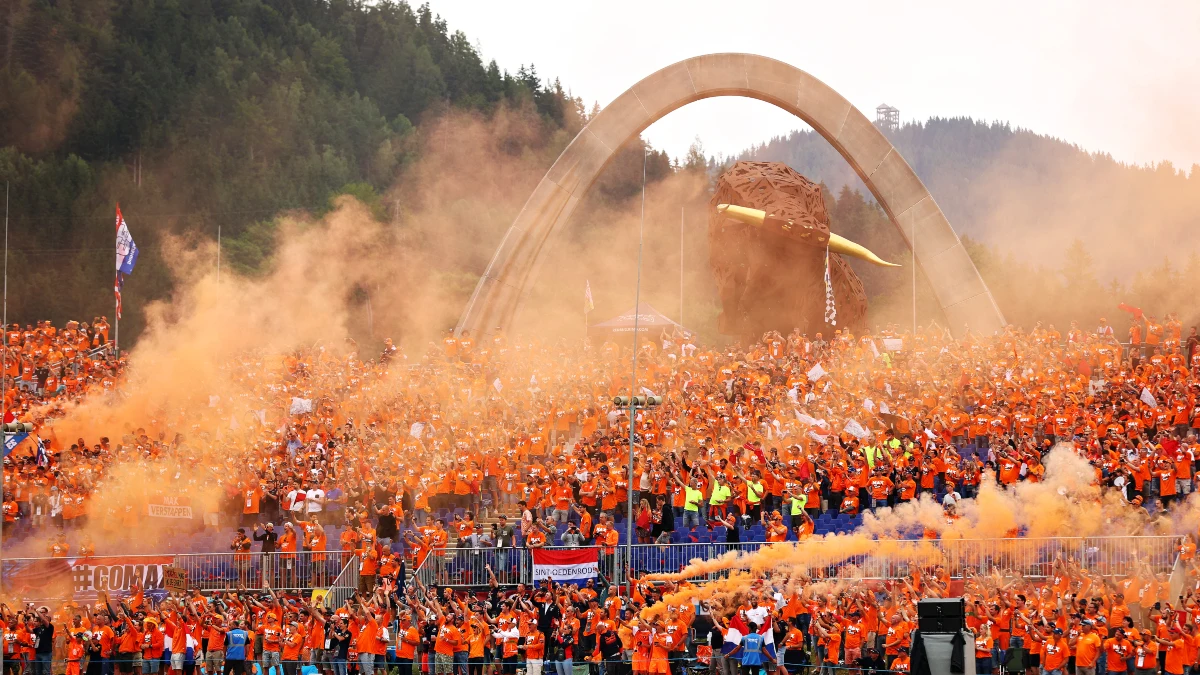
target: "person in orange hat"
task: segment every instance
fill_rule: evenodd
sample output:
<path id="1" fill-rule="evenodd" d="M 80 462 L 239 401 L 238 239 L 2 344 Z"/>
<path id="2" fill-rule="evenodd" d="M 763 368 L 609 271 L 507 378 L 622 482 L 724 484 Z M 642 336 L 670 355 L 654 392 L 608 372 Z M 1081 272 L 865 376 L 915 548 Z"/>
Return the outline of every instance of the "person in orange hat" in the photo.
<path id="1" fill-rule="evenodd" d="M 766 542 L 786 542 L 788 530 L 779 511 L 772 511 L 769 517 L 764 513 L 763 523 L 766 529 Z"/>

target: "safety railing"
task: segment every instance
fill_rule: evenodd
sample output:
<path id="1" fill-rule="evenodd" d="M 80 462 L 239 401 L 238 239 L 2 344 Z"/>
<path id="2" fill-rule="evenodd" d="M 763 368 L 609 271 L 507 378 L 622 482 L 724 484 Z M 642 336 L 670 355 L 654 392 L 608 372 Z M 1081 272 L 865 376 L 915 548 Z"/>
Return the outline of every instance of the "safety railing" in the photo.
<path id="1" fill-rule="evenodd" d="M 773 563 L 749 555 L 768 545 L 781 549 L 770 557 L 784 559 L 791 568 L 819 577 L 890 579 L 909 577 L 915 569 L 927 570 L 940 565 L 954 579 L 1000 571 L 1032 578 L 1054 577 L 1067 563 L 1104 576 L 1125 577 L 1148 571 L 1158 574 L 1171 574 L 1178 556 L 1179 536 L 1125 536 L 1117 537 L 1027 538 L 960 540 L 873 540 L 861 536 L 799 542 L 729 544 L 725 543 L 649 544 L 619 547 L 610 556 L 601 548 L 546 547 L 547 552 L 581 551 L 594 554 L 598 571 L 617 584 L 623 583 L 630 569 L 635 577 L 678 572 L 694 560 L 712 560 L 726 556 L 734 557 L 725 565 L 715 565 L 694 581 L 712 580 L 728 574 L 728 569 L 761 569 Z M 326 604 L 340 605 L 359 588 L 358 560 L 336 551 L 283 553 L 142 555 L 77 558 L 22 558 L 2 560 L 2 583 L 7 593 L 30 600 L 49 599 L 68 593 L 83 602 L 104 593 L 119 599 L 138 586 L 149 592 L 165 592 L 166 567 L 183 569 L 188 587 L 204 591 L 238 587 L 300 591 L 329 588 Z M 424 584 L 458 587 L 483 587 L 489 583 L 489 567 L 503 586 L 537 582 L 532 551 L 525 548 L 447 548 L 443 555 L 430 555 L 413 574 Z M 542 564 L 578 570 L 579 558 L 557 559 Z"/>
<path id="2" fill-rule="evenodd" d="M 431 553 L 414 573 L 416 578 L 426 585 L 434 584 L 457 587 L 484 586 L 489 584 L 489 568 L 501 585 L 529 584 L 538 580 L 534 567 L 533 552 L 526 548 L 460 548 L 448 547 L 443 554 Z M 610 555 L 604 547 L 544 547 L 545 551 L 557 553 L 568 551 L 584 552 L 586 558 L 594 553 L 597 571 L 616 583 L 624 583 L 624 571 L 628 568 L 625 556 L 625 547 L 619 547 Z"/>
<path id="3" fill-rule="evenodd" d="M 330 586 L 324 600 L 324 607 L 333 609 L 341 606 L 356 593 L 359 586 L 359 571 L 360 567 L 359 560 L 351 556 Z"/>
<path id="4" fill-rule="evenodd" d="M 175 565 L 185 571 L 190 585 L 201 590 L 219 590 L 240 585 L 249 588 L 271 588 L 281 590 L 300 590 L 328 587 L 342 572 L 341 551 L 301 551 L 288 553 L 241 553 L 185 554 L 175 556 Z"/>
<path id="5" fill-rule="evenodd" d="M 301 591 L 329 587 L 343 577 L 342 553 L 337 551 L 289 553 L 232 553 L 102 556 L 71 558 L 8 558 L 0 562 L 0 578 L 6 591 L 29 600 L 48 599 L 68 593 L 80 601 L 91 600 L 104 593 L 116 598 L 123 597 L 138 587 L 147 592 L 165 592 L 168 568 L 178 568 L 185 572 L 187 587 L 203 591 L 242 587 L 249 589 L 271 588 L 282 591 Z M 353 570 L 344 580 L 357 585 L 357 565 L 352 563 Z"/>
<path id="6" fill-rule="evenodd" d="M 914 569 L 941 566 L 954 578 L 1001 571 L 1039 578 L 1055 576 L 1057 564 L 1074 564 L 1104 576 L 1126 576 L 1147 566 L 1156 574 L 1170 573 L 1176 559 L 1180 536 L 1123 536 L 1119 537 L 1020 538 L 957 540 L 878 540 L 850 538 L 834 542 L 817 539 L 801 542 L 722 544 L 700 544 L 634 545 L 629 554 L 635 576 L 679 572 L 693 560 L 712 560 L 732 553 L 751 554 L 764 546 L 789 547 L 790 552 L 778 554 L 795 568 L 805 568 L 815 576 L 878 579 L 895 579 L 908 577 Z M 725 575 L 727 569 L 755 568 L 770 563 L 743 558 L 724 567 L 716 566 L 694 580 L 712 580 Z"/>
<path id="7" fill-rule="evenodd" d="M 791 550 L 778 554 L 796 568 L 805 568 L 814 576 L 877 579 L 907 578 L 916 570 L 942 566 L 954 578 L 1003 571 L 1035 578 L 1053 577 L 1057 563 L 1072 563 L 1104 576 L 1125 576 L 1148 565 L 1156 574 L 1170 572 L 1177 554 L 1179 536 L 1144 536 L 1140 537 L 1026 538 L 963 540 L 895 540 L 847 539 L 834 543 L 819 539 L 804 542 L 644 544 L 619 547 L 614 557 L 598 556 L 598 568 L 616 583 L 622 583 L 628 569 L 637 579 L 650 574 L 677 573 L 696 560 L 710 561 L 733 554 L 743 557 L 724 566 L 713 566 L 694 581 L 714 580 L 726 575 L 729 569 L 754 569 L 770 563 L 746 557 L 765 546 L 786 547 Z M 461 587 L 487 585 L 489 566 L 502 586 L 537 581 L 529 549 L 447 549 L 444 555 L 430 555 L 415 574 L 422 583 Z M 566 550 L 558 546 L 546 550 Z"/>
<path id="8" fill-rule="evenodd" d="M 1169 573 L 1177 556 L 1180 536 L 1122 536 L 1116 537 L 1043 538 L 1019 538 L 976 540 L 951 540 L 939 542 L 949 570 L 957 575 L 967 570 L 980 574 L 987 574 L 994 570 L 1015 571 L 1029 577 L 1054 577 L 1058 563 L 1071 563 L 1104 576 L 1127 576 L 1148 566 L 1155 574 Z"/>

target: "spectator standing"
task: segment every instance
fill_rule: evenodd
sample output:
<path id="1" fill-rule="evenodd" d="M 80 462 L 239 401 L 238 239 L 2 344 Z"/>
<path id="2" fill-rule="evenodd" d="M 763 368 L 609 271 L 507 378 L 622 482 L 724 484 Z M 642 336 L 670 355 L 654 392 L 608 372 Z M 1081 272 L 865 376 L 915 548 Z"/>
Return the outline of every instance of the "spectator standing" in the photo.
<path id="1" fill-rule="evenodd" d="M 577 548 L 583 546 L 584 539 L 577 526 L 572 522 L 562 536 L 562 546 L 569 548 Z"/>

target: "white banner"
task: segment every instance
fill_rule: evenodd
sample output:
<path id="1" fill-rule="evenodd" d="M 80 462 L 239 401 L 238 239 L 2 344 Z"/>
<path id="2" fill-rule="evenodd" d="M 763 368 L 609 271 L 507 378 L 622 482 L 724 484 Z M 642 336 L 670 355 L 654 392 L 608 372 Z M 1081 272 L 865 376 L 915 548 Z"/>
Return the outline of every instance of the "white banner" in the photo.
<path id="1" fill-rule="evenodd" d="M 147 515 L 151 517 L 166 518 L 193 519 L 192 507 L 188 498 L 168 495 L 158 497 L 151 497 L 148 503 L 148 510 Z"/>
<path id="2" fill-rule="evenodd" d="M 1140 396 L 1140 400 L 1148 406 L 1152 408 L 1157 408 L 1158 406 L 1155 398 L 1148 388 L 1149 387 L 1144 387 Z"/>
<path id="3" fill-rule="evenodd" d="M 551 579 L 562 582 L 571 581 L 584 581 L 595 578 L 598 574 L 598 550 L 594 548 L 562 549 L 548 549 L 540 548 L 532 550 L 533 566 L 533 580 Z"/>
<path id="4" fill-rule="evenodd" d="M 172 506 L 150 503 L 148 506 L 148 516 L 152 517 L 167 518 L 189 519 L 193 518 L 192 506 Z"/>
<path id="5" fill-rule="evenodd" d="M 866 438 L 870 436 L 870 432 L 859 424 L 856 420 L 851 419 L 846 422 L 844 430 L 848 433 L 862 439 Z"/>

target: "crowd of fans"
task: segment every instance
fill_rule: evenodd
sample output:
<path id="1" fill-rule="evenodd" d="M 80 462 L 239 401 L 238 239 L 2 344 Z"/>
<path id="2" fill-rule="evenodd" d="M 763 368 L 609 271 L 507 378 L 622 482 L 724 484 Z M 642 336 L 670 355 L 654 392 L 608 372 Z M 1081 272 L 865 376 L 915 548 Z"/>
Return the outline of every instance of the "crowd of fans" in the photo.
<path id="1" fill-rule="evenodd" d="M 110 340 L 110 328 L 106 317 L 96 317 L 92 323 L 70 321 L 60 331 L 49 320 L 27 325 L 23 329 L 18 322 L 4 328 L 5 372 L 9 385 L 5 394 L 5 410 L 19 417 L 42 405 L 61 403 L 58 399 L 81 399 L 95 385 L 107 390 L 112 388 L 124 364 L 114 356 Z"/>
<path id="2" fill-rule="evenodd" d="M 956 338 L 933 325 L 912 335 L 890 327 L 873 335 L 769 333 L 755 344 L 708 347 L 679 331 L 640 342 L 635 382 L 628 349 L 615 342 L 585 345 L 451 335 L 411 362 L 390 341 L 378 359 L 363 359 L 353 344 L 305 349 L 279 358 L 255 353 L 228 367 L 240 389 L 197 408 L 152 410 L 118 437 L 59 442 L 52 423 L 65 409 L 47 383 L 9 388 L 14 408 L 46 443 L 4 458 L 4 537 L 32 534 L 56 555 L 85 554 L 154 525 L 148 505 L 166 495 L 192 502 L 196 530 L 242 527 L 230 549 L 337 551 L 360 564 L 360 593 L 332 612 L 296 596 L 244 589 L 156 602 L 137 591 L 121 604 L 14 610 L 4 606 L 5 650 L 38 671 L 56 644 L 68 669 L 98 675 L 193 670 L 296 669 L 306 662 L 329 674 L 380 672 L 417 661 L 428 672 L 541 672 L 548 662 L 567 675 L 573 661 L 591 661 L 596 670 L 653 674 L 676 672 L 706 643 L 716 648 L 732 619 L 774 630 L 780 665 L 905 672 L 916 600 L 947 594 L 950 582 L 943 568 L 915 568 L 908 580 L 871 588 L 804 576 L 747 588 L 734 606 L 672 602 L 681 585 L 642 581 L 614 587 L 604 575 L 584 587 L 515 587 L 505 564 L 491 570 L 486 598 L 421 586 L 407 571 L 439 557 L 451 543 L 496 548 L 620 544 L 630 498 L 639 542 L 662 542 L 703 529 L 734 540 L 759 530 L 768 542 L 812 536 L 820 518 L 895 505 L 927 492 L 937 496 L 950 519 L 985 479 L 1004 485 L 1041 479 L 1048 448 L 1068 440 L 1096 469 L 1097 480 L 1146 510 L 1145 530 L 1170 526 L 1160 515 L 1191 492 L 1200 415 L 1200 340 L 1174 320 L 1139 315 L 1135 343 L 1123 347 L 1103 320 L 1095 330 L 1047 328 Z M 1015 642 L 1025 648 L 1032 671 L 1157 671 L 1179 675 L 1196 662 L 1198 606 L 1191 594 L 1170 600 L 1163 577 L 1148 567 L 1118 580 L 1060 561 L 1046 584 L 1004 576 L 965 580 L 980 671 L 1000 669 Z M 104 388 L 85 395 L 121 397 L 121 361 L 81 359 L 83 340 L 102 346 L 108 337 L 94 325 L 7 333 L 8 351 L 35 366 L 55 353 Z M 721 674 L 757 669 L 753 637 L 732 658 L 700 649 Z M 610 402 L 631 389 L 664 396 L 663 405 L 628 412 Z M 130 464 L 154 478 L 145 490 L 109 489 Z M 323 586 L 328 578 L 293 578 L 283 586 Z M 666 597 L 666 611 L 640 611 Z M 1195 547 L 1189 538 L 1181 556 L 1190 563 Z M 77 344 L 69 360 L 61 345 Z"/>
<path id="3" fill-rule="evenodd" d="M 934 327 L 910 335 L 890 328 L 873 335 L 766 335 L 756 344 L 705 348 L 680 331 L 640 342 L 636 389 L 664 395 L 664 405 L 634 411 L 634 472 L 628 472 L 629 411 L 610 402 L 631 387 L 629 349 L 609 341 L 593 347 L 510 341 L 500 332 L 482 340 L 451 336 L 413 363 L 389 343 L 380 358 L 363 360 L 353 347 L 317 348 L 274 359 L 258 354 L 230 366 L 245 391 L 204 409 L 149 411 L 144 426 L 125 429 L 121 437 L 59 442 L 51 420 L 64 409 L 42 386 L 8 388 L 18 419 L 34 423 L 47 451 L 30 442 L 4 459 L 4 534 L 62 528 L 69 536 L 52 544 L 58 556 L 97 540 L 102 548 L 155 524 L 145 504 L 163 493 L 192 499 L 195 529 L 268 526 L 282 539 L 285 521 L 301 528 L 295 546 L 355 549 L 368 529 L 402 555 L 417 557 L 438 526 L 454 538 L 522 546 L 535 530 L 546 545 L 596 543 L 621 527 L 631 497 L 638 542 L 668 541 L 677 533 L 719 527 L 730 540 L 755 523 L 770 541 L 807 536 L 822 513 L 854 514 L 932 494 L 951 512 L 990 475 L 1003 485 L 1042 477 L 1044 453 L 1058 441 L 1069 441 L 1096 466 L 1101 480 L 1153 514 L 1191 493 L 1199 415 L 1200 360 L 1195 329 L 1185 338 L 1173 317 L 1161 326 L 1143 315 L 1145 341 L 1123 348 L 1105 322 L 1088 333 L 1073 324 L 1064 336 L 1052 327 L 957 339 Z M 88 329 L 43 327 L 6 336 L 35 362 L 92 332 L 89 344 L 105 339 L 102 320 Z M 112 466 L 140 464 L 157 480 L 153 490 L 103 490 Z M 122 364 L 94 356 L 84 369 L 110 390 Z M 479 516 L 509 515 L 512 533 Z M 322 530 L 331 525 L 349 531 L 329 542 Z"/>
<path id="4" fill-rule="evenodd" d="M 0 603 L 7 673 L 123 674 L 261 673 L 295 675 L 307 667 L 325 675 L 399 673 L 490 674 L 573 675 L 576 667 L 608 674 L 759 673 L 907 673 L 920 670 L 921 648 L 916 645 L 916 602 L 952 594 L 964 597 L 977 673 L 1186 674 L 1198 664 L 1200 606 L 1193 587 L 1172 601 L 1166 575 L 1143 564 L 1120 576 L 1103 576 L 1059 557 L 1045 578 L 1031 579 L 1015 569 L 953 581 L 945 567 L 914 565 L 905 579 L 866 583 L 850 578 L 823 578 L 821 570 L 796 569 L 747 583 L 735 592 L 693 602 L 690 584 L 637 579 L 617 587 L 602 576 L 582 585 L 547 582 L 505 590 L 493 574 L 477 593 L 425 586 L 416 578 L 397 584 L 384 581 L 332 608 L 301 595 L 241 588 L 203 594 L 193 591 L 158 600 L 135 585 L 126 599 L 14 609 Z M 1195 572 L 1193 544 L 1180 561 Z"/>

